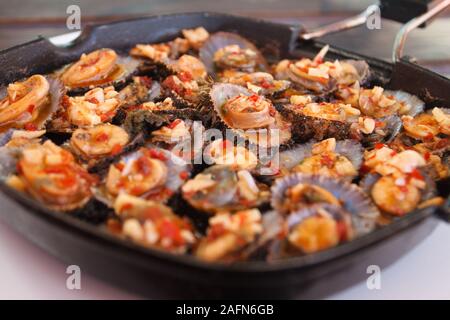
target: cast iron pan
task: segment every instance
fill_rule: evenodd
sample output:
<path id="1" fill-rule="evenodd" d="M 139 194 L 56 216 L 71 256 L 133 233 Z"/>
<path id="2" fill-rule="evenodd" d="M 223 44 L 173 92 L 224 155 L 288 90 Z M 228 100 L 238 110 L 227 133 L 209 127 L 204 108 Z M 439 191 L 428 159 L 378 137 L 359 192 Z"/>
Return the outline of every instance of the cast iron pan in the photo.
<path id="1" fill-rule="evenodd" d="M 69 264 L 79 265 L 81 269 L 124 288 L 151 298 L 319 298 L 366 278 L 366 267 L 374 263 L 383 268 L 410 250 L 432 232 L 438 221 L 431 208 L 412 213 L 397 221 L 368 235 L 326 251 L 275 263 L 252 262 L 227 265 L 206 263 L 189 256 L 177 256 L 146 248 L 118 239 L 99 228 L 64 214 L 51 212 L 33 200 L 11 189 L 4 184 L 0 184 L 1 209 L 0 214 L 4 220 L 33 242 Z M 297 38 L 302 27 L 270 23 L 265 21 L 221 14 L 201 13 L 157 16 L 88 27 L 73 44 L 65 48 L 56 47 L 43 38 L 0 52 L 0 85 L 37 73 L 47 73 L 79 57 L 82 53 L 105 47 L 126 51 L 137 43 L 168 41 L 178 35 L 181 29 L 203 26 L 211 32 L 222 30 L 236 32 L 250 39 L 259 47 L 263 48 L 266 55 L 280 57 L 313 56 L 323 44 L 310 41 L 299 45 Z M 429 104 L 450 105 L 450 81 L 403 59 L 394 65 L 373 58 L 361 56 L 341 49 L 333 49 L 330 53 L 330 58 L 353 58 L 366 60 L 382 82 L 389 88 L 404 90 L 418 95 Z M 444 186 L 441 191 L 445 197 L 449 186 Z"/>

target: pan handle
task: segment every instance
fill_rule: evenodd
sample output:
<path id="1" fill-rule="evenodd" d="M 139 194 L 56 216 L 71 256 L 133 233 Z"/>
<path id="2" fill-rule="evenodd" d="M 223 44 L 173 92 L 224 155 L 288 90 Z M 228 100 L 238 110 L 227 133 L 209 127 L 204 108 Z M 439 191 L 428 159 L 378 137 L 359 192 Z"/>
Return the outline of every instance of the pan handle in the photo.
<path id="1" fill-rule="evenodd" d="M 321 37 L 330 34 L 342 31 L 356 27 L 365 24 L 370 16 L 377 12 L 380 12 L 380 7 L 374 4 L 370 6 L 365 10 L 359 14 L 341 21 L 336 22 L 328 25 L 323 26 L 311 31 L 302 33 L 299 36 L 300 39 L 306 41 Z"/>
<path id="2" fill-rule="evenodd" d="M 408 22 L 404 24 L 397 34 L 395 40 L 393 48 L 392 57 L 393 63 L 397 62 L 401 59 L 404 47 L 407 37 L 411 31 L 422 25 L 431 19 L 436 16 L 450 6 L 450 0 L 445 0 L 440 2 L 435 6 L 427 12 L 419 16 L 412 19 Z"/>

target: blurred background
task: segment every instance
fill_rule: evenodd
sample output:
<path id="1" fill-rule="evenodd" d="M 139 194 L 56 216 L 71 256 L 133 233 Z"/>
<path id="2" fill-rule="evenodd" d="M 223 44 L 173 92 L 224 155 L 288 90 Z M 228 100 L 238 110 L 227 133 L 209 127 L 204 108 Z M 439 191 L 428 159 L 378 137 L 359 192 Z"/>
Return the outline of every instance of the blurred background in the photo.
<path id="1" fill-rule="evenodd" d="M 0 0 L 0 50 L 31 40 L 40 35 L 48 37 L 73 31 L 66 28 L 67 8 L 71 5 L 78 5 L 81 10 L 81 28 L 89 23 L 103 23 L 117 20 L 149 15 L 169 13 L 204 11 L 222 12 L 267 19 L 283 23 L 300 24 L 309 29 L 345 18 L 358 13 L 371 4 L 376 3 L 376 0 L 319 0 L 315 1 L 303 0 L 227 0 L 222 1 L 200 0 L 105 0 L 18 0 L 14 1 Z M 405 54 L 416 57 L 420 63 L 445 75 L 450 75 L 450 18 L 447 14 L 436 19 L 428 28 L 414 31 L 408 39 Z M 364 26 L 335 35 L 326 36 L 322 39 L 333 45 L 347 48 L 368 55 L 390 60 L 393 40 L 401 24 L 383 19 L 380 30 L 369 30 Z"/>

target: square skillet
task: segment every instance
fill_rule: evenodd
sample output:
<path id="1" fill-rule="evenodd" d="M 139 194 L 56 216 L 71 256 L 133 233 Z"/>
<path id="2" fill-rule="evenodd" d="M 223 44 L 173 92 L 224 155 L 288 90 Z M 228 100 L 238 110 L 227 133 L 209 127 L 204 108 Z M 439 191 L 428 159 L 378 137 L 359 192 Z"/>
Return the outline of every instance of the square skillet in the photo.
<path id="1" fill-rule="evenodd" d="M 50 211 L 32 199 L 0 183 L 0 216 L 27 238 L 68 264 L 78 264 L 81 269 L 121 287 L 152 298 L 319 298 L 367 278 L 366 267 L 374 263 L 382 268 L 388 265 L 410 250 L 432 232 L 439 220 L 434 216 L 432 208 L 413 212 L 389 225 L 360 238 L 328 250 L 287 260 L 267 263 L 258 261 L 232 264 L 213 264 L 200 261 L 191 256 L 177 256 L 153 249 L 144 248 L 127 241 L 121 240 L 102 229 L 67 215 Z M 237 32 L 255 43 L 269 57 L 292 58 L 302 56 L 312 57 L 324 44 L 310 40 L 299 45 L 298 36 L 303 30 L 301 26 L 270 23 L 266 21 L 216 13 L 194 13 L 156 16 L 87 27 L 75 42 L 64 48 L 56 47 L 47 40 L 43 38 L 0 52 L 0 86 L 35 73 L 48 73 L 78 58 L 83 53 L 106 47 L 125 53 L 137 43 L 148 43 L 166 41 L 178 36 L 181 29 L 203 26 L 210 32 L 221 31 Z M 344 59 L 349 58 L 366 60 L 383 85 L 391 89 L 400 89 L 417 95 L 430 106 L 435 104 L 450 105 L 450 80 L 426 70 L 403 59 L 394 64 L 368 57 L 361 56 L 346 50 L 333 48 L 327 57 Z M 444 197 L 449 191 L 448 185 L 443 187 Z"/>

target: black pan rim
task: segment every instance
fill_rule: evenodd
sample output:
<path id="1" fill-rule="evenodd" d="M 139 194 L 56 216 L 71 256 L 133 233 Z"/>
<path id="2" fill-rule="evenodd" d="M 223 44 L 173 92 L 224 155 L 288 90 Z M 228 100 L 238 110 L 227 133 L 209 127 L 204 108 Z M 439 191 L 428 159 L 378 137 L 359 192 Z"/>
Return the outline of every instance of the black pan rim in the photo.
<path id="1" fill-rule="evenodd" d="M 394 235 L 432 215 L 434 210 L 430 208 L 413 212 L 391 223 L 362 237 L 321 252 L 274 262 L 252 261 L 229 264 L 223 263 L 209 263 L 188 255 L 175 255 L 156 249 L 143 247 L 130 241 L 124 240 L 110 234 L 96 226 L 61 213 L 51 211 L 33 199 L 7 186 L 4 182 L 0 182 L 0 191 L 14 201 L 16 205 L 23 207 L 30 214 L 36 215 L 58 228 L 63 228 L 77 236 L 92 239 L 104 247 L 112 247 L 118 250 L 123 250 L 136 255 L 143 259 L 158 259 L 199 270 L 216 271 L 227 273 L 264 273 L 268 272 L 275 273 L 302 269 L 329 262 L 367 248 L 381 241 L 389 241 L 389 237 Z M 209 17 L 214 16 L 240 18 L 257 23 L 263 23 L 299 31 L 301 27 L 294 25 L 271 22 L 263 19 L 250 18 L 242 16 L 210 12 L 193 12 L 184 13 L 157 15 L 116 21 L 106 24 L 88 26 L 71 46 L 76 46 L 78 41 L 82 41 L 92 30 L 105 26 L 135 21 L 161 19 L 168 17 L 174 18 L 187 15 Z M 42 40 L 49 41 L 43 37 L 5 50 L 0 51 L 0 55 Z M 393 67 L 391 63 L 379 60 L 383 65 Z M 71 49 L 69 47 L 61 50 Z M 62 49 L 54 46 L 58 50 Z M 374 60 L 379 59 L 369 57 Z"/>

